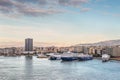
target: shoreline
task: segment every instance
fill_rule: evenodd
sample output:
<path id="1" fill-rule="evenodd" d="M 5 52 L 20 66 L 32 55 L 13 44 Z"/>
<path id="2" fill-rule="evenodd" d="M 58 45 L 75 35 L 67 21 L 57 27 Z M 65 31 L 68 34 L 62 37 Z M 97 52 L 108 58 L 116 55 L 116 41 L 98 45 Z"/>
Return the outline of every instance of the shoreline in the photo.
<path id="1" fill-rule="evenodd" d="M 113 60 L 120 61 L 120 57 L 116 58 L 110 58 L 110 60 Z M 101 57 L 94 57 L 94 59 L 99 59 L 100 61 Z"/>
<path id="2" fill-rule="evenodd" d="M 120 61 L 120 58 L 110 58 L 110 60 L 115 60 Z"/>
<path id="3" fill-rule="evenodd" d="M 7 57 L 14 57 L 27 56 L 36 56 L 34 55 L 20 55 L 8 56 L 0 55 L 0 56 Z M 118 58 L 110 58 L 110 60 L 113 60 L 120 61 L 120 57 L 116 57 Z M 101 57 L 95 57 L 92 59 L 97 59 L 101 60 Z"/>

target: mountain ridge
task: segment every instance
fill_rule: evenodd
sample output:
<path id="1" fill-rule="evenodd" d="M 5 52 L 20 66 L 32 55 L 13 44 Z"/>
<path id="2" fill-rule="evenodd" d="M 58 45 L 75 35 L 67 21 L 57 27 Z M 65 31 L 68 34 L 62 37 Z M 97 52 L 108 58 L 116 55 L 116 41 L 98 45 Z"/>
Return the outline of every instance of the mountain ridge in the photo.
<path id="1" fill-rule="evenodd" d="M 90 43 L 82 44 L 72 45 L 75 46 L 115 46 L 120 45 L 120 39 L 116 39 L 118 40 L 110 40 L 102 41 L 94 43 Z M 11 47 L 24 47 L 24 43 L 22 42 L 1 42 L 0 44 L 0 48 Z M 40 47 L 44 47 L 57 46 L 57 44 L 55 43 L 50 43 L 40 42 L 36 42 L 35 41 L 34 46 Z M 59 47 L 61 46 L 63 45 L 59 45 Z"/>
<path id="2" fill-rule="evenodd" d="M 78 44 L 74 46 L 115 46 L 120 45 L 120 39 L 116 39 L 118 40 L 110 40 L 102 41 L 94 43 L 82 44 Z"/>

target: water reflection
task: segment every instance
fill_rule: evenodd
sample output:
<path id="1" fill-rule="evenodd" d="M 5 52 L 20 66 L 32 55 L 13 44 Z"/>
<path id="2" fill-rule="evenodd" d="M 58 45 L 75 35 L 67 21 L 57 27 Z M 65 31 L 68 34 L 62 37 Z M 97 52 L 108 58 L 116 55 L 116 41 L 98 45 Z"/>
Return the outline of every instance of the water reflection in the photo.
<path id="1" fill-rule="evenodd" d="M 25 56 L 25 70 L 24 68 L 25 74 L 25 78 L 27 78 L 27 79 L 32 77 L 33 73 L 33 56 Z"/>

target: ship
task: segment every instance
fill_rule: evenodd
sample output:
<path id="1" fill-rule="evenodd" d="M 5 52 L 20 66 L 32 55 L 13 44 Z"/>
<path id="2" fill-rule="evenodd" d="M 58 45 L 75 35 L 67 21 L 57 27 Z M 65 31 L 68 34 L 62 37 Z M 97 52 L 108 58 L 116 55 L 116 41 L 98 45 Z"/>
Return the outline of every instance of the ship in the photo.
<path id="1" fill-rule="evenodd" d="M 77 60 L 77 53 L 67 52 L 63 53 L 61 56 L 61 60 L 64 61 L 70 61 Z"/>
<path id="2" fill-rule="evenodd" d="M 103 54 L 102 57 L 102 62 L 106 62 L 109 61 L 110 57 L 111 56 L 107 54 Z"/>
<path id="3" fill-rule="evenodd" d="M 49 56 L 49 60 L 61 60 L 61 55 L 58 53 L 51 53 L 46 56 Z"/>
<path id="4" fill-rule="evenodd" d="M 81 61 L 92 60 L 93 58 L 93 56 L 88 54 L 84 54 L 82 53 L 78 55 L 78 60 Z"/>
<path id="5" fill-rule="evenodd" d="M 61 55 L 51 55 L 50 57 L 49 55 L 49 60 L 61 60 Z"/>

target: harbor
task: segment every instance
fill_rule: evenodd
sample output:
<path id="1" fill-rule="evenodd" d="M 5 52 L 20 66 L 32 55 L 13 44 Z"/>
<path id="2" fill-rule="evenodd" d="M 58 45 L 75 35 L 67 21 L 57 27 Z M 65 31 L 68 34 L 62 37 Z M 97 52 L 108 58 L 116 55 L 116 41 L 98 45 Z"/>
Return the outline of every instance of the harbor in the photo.
<path id="1" fill-rule="evenodd" d="M 0 0 L 0 80 L 120 80 L 120 22 L 120 0 Z"/>
<path id="2" fill-rule="evenodd" d="M 95 59 L 101 60 L 103 62 L 114 61 L 112 60 L 116 61 L 120 61 L 120 57 L 111 57 L 110 55 L 106 54 L 104 54 L 100 57 L 94 57 L 93 55 L 81 53 L 77 53 L 67 52 L 62 54 L 58 53 L 48 53 L 47 55 L 41 54 L 37 55 L 37 58 L 41 59 L 44 58 L 50 60 L 54 61 L 52 60 L 56 61 L 54 60 L 68 61 L 77 61 L 75 60 L 80 61 L 87 61 Z"/>
<path id="3" fill-rule="evenodd" d="M 0 80 L 69 80 L 67 79 L 72 80 L 120 80 L 119 73 L 120 75 L 120 62 L 112 60 L 105 63 L 102 63 L 101 60 L 97 59 L 89 60 L 91 61 L 79 61 L 65 62 L 58 60 L 53 61 L 49 60 L 46 58 L 38 58 L 35 56 L 30 56 L 12 57 L 6 57 L 0 56 L 0 70 L 1 68 L 0 75 Z"/>
<path id="4" fill-rule="evenodd" d="M 66 52 L 61 54 L 57 53 L 54 53 L 50 55 L 48 53 L 49 57 L 49 60 L 57 60 L 68 61 L 72 61 L 76 60 L 83 61 L 92 60 L 93 58 L 93 56 L 88 54 L 78 53 Z"/>
<path id="5" fill-rule="evenodd" d="M 116 58 L 110 58 L 110 60 L 115 60 L 120 61 L 120 57 Z"/>

